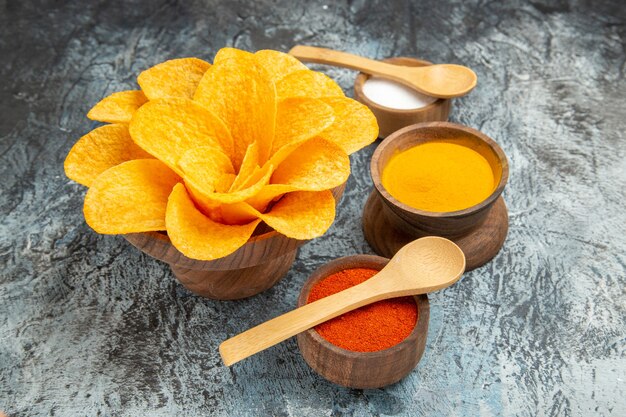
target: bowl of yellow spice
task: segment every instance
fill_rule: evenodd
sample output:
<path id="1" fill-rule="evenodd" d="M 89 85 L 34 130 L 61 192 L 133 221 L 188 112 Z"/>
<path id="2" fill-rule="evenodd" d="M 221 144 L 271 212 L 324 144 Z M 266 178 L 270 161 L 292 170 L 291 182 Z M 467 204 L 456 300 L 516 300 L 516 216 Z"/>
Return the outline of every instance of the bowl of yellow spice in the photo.
<path id="1" fill-rule="evenodd" d="M 503 151 L 496 142 L 484 134 L 467 126 L 446 122 L 432 122 L 412 125 L 397 131 L 389 136 L 378 146 L 371 160 L 370 168 L 374 188 L 365 206 L 363 214 L 363 227 L 366 240 L 378 254 L 390 258 L 405 244 L 420 237 L 431 235 L 443 236 L 455 242 L 465 253 L 468 270 L 481 266 L 494 257 L 503 245 L 508 231 L 508 216 L 507 209 L 501 194 L 508 180 L 508 161 Z"/>

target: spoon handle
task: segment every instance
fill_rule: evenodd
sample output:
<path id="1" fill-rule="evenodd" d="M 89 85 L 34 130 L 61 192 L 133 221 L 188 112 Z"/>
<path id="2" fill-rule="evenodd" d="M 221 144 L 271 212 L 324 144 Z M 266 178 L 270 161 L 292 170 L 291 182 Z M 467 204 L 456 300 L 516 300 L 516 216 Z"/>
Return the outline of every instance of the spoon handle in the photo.
<path id="1" fill-rule="evenodd" d="M 296 309 L 263 323 L 225 341 L 219 345 L 219 350 L 224 364 L 228 366 L 281 342 L 291 337 L 330 319 L 357 308 L 371 303 L 395 296 L 393 293 L 385 293 L 385 287 L 379 284 L 384 281 L 373 278 L 365 282 Z"/>
<path id="2" fill-rule="evenodd" d="M 344 52 L 323 48 L 300 45 L 295 45 L 288 53 L 302 61 L 309 62 L 332 65 L 360 71 L 374 75 L 383 75 L 399 81 L 405 81 L 401 74 L 402 67 L 363 57 Z"/>

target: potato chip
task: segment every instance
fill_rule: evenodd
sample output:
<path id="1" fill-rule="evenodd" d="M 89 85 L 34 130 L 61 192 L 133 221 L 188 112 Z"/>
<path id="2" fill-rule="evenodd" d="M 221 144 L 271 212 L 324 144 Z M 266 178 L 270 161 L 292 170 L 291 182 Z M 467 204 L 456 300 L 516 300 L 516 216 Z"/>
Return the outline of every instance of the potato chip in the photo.
<path id="1" fill-rule="evenodd" d="M 300 190 L 313 191 L 326 190 L 340 185 L 348 179 L 350 172 L 350 161 L 348 156 L 343 150 L 333 143 L 321 138 L 314 138 L 304 142 L 279 164 L 275 170 L 271 180 L 272 184 L 283 184 L 292 186 Z"/>
<path id="2" fill-rule="evenodd" d="M 169 238 L 174 246 L 187 257 L 195 259 L 209 261 L 226 256 L 234 252 L 246 243 L 261 220 L 256 220 L 244 225 L 227 225 L 215 222 L 199 211 L 196 207 L 182 184 L 177 184 L 172 192 L 167 203 L 166 224 Z"/>
<path id="3" fill-rule="evenodd" d="M 128 124 L 136 110 L 148 101 L 147 98 L 141 90 L 130 90 L 128 91 L 116 92 L 103 99 L 99 102 L 88 112 L 87 116 L 89 119 L 108 123 L 119 123 Z"/>
<path id="4" fill-rule="evenodd" d="M 249 52 L 240 49 L 228 47 L 220 49 L 217 53 L 214 59 L 214 64 L 224 61 L 228 59 L 251 59 L 253 56 L 253 54 Z"/>
<path id="5" fill-rule="evenodd" d="M 322 235 L 332 224 L 335 214 L 335 200 L 330 190 L 318 192 L 299 191 L 286 193 L 271 209 L 268 213 L 263 213 L 248 203 L 244 202 L 220 207 L 221 220 L 234 224 L 250 221 L 257 217 L 261 219 L 272 228 L 285 236 L 297 239 L 310 239 Z M 271 191 L 284 191 L 286 187 L 281 185 Z M 265 187 L 270 190 L 271 185 Z"/>
<path id="6" fill-rule="evenodd" d="M 166 226 L 165 221 L 166 208 L 169 194 L 181 178 L 161 161 L 154 159 L 139 159 L 122 163 L 109 169 L 101 174 L 91 185 L 86 195 L 84 205 L 84 214 L 87 224 L 98 233 L 105 234 L 121 234 L 165 230 Z"/>
<path id="7" fill-rule="evenodd" d="M 148 102 L 137 111 L 129 126 L 131 137 L 142 148 L 164 162 L 178 173 L 182 174 L 178 165 L 178 160 L 190 149 L 203 146 L 210 146 L 220 149 L 230 157 L 233 148 L 231 135 L 224 123 L 212 113 L 191 100 L 185 99 L 160 99 Z"/>
<path id="8" fill-rule="evenodd" d="M 307 70 L 299 70 L 289 74 L 276 83 L 276 91 L 279 99 L 294 97 L 301 97 L 316 98 L 325 97 L 344 96 L 343 90 L 331 79 L 327 76 L 318 72 Z"/>
<path id="9" fill-rule="evenodd" d="M 212 65 L 198 58 L 181 58 L 167 61 L 154 66 L 140 73 L 137 79 L 138 83 L 146 96 L 151 100 L 162 98 L 184 98 L 191 99 L 195 92 L 197 86 L 203 75 Z"/>
<path id="10" fill-rule="evenodd" d="M 268 172 L 273 173 L 274 169 L 273 165 L 268 163 L 262 167 L 256 166 L 251 175 L 242 183 L 239 189 L 244 189 L 250 187 L 255 184 L 263 178 Z"/>
<path id="11" fill-rule="evenodd" d="M 273 50 L 259 50 L 254 55 L 255 60 L 267 71 L 271 78 L 275 83 L 290 73 L 301 70 L 308 70 L 308 68 L 297 59 L 291 55 Z"/>
<path id="12" fill-rule="evenodd" d="M 240 202 L 232 204 L 224 204 L 215 209 L 211 214 L 215 220 L 225 224 L 234 225 L 241 225 L 249 223 L 258 219 L 258 212 L 246 202 Z"/>
<path id="13" fill-rule="evenodd" d="M 235 179 L 236 179 L 236 175 L 235 174 L 225 173 L 218 179 L 215 185 L 215 191 L 219 193 L 225 193 L 229 192 Z"/>
<path id="14" fill-rule="evenodd" d="M 272 154 L 285 145 L 290 143 L 312 138 L 331 126 L 335 119 L 334 112 L 332 108 L 319 99 L 301 98 L 288 98 L 279 101 L 277 109 L 277 121 L 275 134 L 272 146 Z"/>
<path id="15" fill-rule="evenodd" d="M 225 122 L 235 140 L 232 159 L 236 169 L 240 167 L 248 147 L 253 141 L 258 141 L 260 165 L 264 163 L 269 156 L 272 140 L 274 136 L 276 109 L 276 96 L 274 84 L 262 68 L 256 64 L 252 58 L 242 56 L 218 62 L 205 74 L 197 88 L 194 100 L 211 111 Z"/>
<path id="16" fill-rule="evenodd" d="M 185 179 L 184 186 L 186 187 L 187 191 L 196 204 L 196 205 L 205 215 L 209 216 L 216 221 L 220 221 L 220 219 L 213 216 L 213 212 L 218 209 L 219 209 L 220 203 L 219 201 L 210 200 L 204 197 L 205 193 L 201 190 L 201 186 L 194 182 L 188 179 Z"/>
<path id="17" fill-rule="evenodd" d="M 230 204 L 242 202 L 260 192 L 263 187 L 268 184 L 272 174 L 270 165 L 264 171 L 264 176 L 259 179 L 256 183 L 249 187 L 233 192 L 227 192 L 221 193 L 216 191 L 214 187 L 199 181 L 197 176 L 193 175 L 185 175 L 184 179 L 186 187 L 196 202 L 204 212 L 208 214 L 221 204 Z"/>
<path id="18" fill-rule="evenodd" d="M 260 192 L 246 200 L 247 203 L 259 212 L 264 213 L 271 202 L 276 199 L 289 192 L 298 191 L 298 189 L 290 185 L 278 184 L 267 184 L 262 188 Z"/>
<path id="19" fill-rule="evenodd" d="M 207 213 L 219 205 L 218 202 L 208 201 L 201 196 L 205 194 L 211 194 L 217 192 L 222 192 L 226 186 L 230 187 L 234 178 L 234 169 L 230 160 L 225 154 L 218 149 L 210 146 L 204 146 L 191 149 L 185 153 L 178 163 L 189 192 L 202 208 Z"/>
<path id="20" fill-rule="evenodd" d="M 227 155 L 220 150 L 212 146 L 203 146 L 187 150 L 178 163 L 184 178 L 191 178 L 195 182 L 201 184 L 212 192 L 217 188 L 217 184 L 225 174 L 234 174 L 234 169 L 230 160 Z"/>
<path id="21" fill-rule="evenodd" d="M 123 162 L 135 159 L 153 158 L 131 140 L 127 125 L 113 124 L 98 127 L 79 139 L 71 149 L 64 163 L 65 174 L 71 179 L 88 187 L 104 171 Z"/>
<path id="22" fill-rule="evenodd" d="M 268 213 L 262 214 L 259 213 L 259 217 L 268 225 L 280 233 L 288 237 L 301 240 L 314 238 L 323 235 L 332 224 L 335 216 L 335 200 L 330 190 L 315 192 L 298 191 L 286 194 L 276 203 Z"/>
<path id="23" fill-rule="evenodd" d="M 313 138 L 297 141 L 291 142 L 281 147 L 273 153 L 270 159 L 266 164 L 270 164 L 276 167 L 280 165 L 290 154 L 300 146 L 307 141 Z"/>
<path id="24" fill-rule="evenodd" d="M 235 179 L 231 186 L 231 191 L 235 191 L 241 189 L 241 185 L 252 175 L 256 168 L 259 168 L 259 149 L 258 142 L 256 141 L 249 145 L 236 178 Z"/>
<path id="25" fill-rule="evenodd" d="M 377 139 L 379 131 L 377 121 L 374 115 L 368 107 L 354 100 L 344 97 L 328 97 L 320 99 L 333 108 L 335 114 L 336 122 L 331 125 L 319 135 L 339 145 L 346 153 L 351 154 L 374 142 Z"/>

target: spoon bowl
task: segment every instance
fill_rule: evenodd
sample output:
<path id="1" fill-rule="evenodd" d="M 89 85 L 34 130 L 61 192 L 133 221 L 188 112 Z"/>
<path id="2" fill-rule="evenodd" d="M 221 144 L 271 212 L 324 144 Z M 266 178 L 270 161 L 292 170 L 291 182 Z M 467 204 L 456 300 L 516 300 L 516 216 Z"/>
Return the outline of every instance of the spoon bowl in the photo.
<path id="1" fill-rule="evenodd" d="M 408 292 L 397 295 L 398 296 L 424 294 L 448 287 L 456 282 L 461 276 L 465 269 L 465 256 L 459 247 L 448 239 L 432 236 L 416 240 L 406 245 L 400 249 L 385 268 L 373 278 L 380 280 L 389 280 L 388 273 L 382 273 L 389 267 L 395 275 L 394 283 L 397 291 Z"/>
<path id="2" fill-rule="evenodd" d="M 410 71 L 406 71 L 408 78 L 412 85 L 427 86 L 429 92 L 427 94 L 435 97 L 448 98 L 461 96 L 466 94 L 476 86 L 477 80 L 476 74 L 469 68 L 464 66 L 452 64 L 438 64 L 429 66 L 414 68 L 410 68 Z"/>
<path id="3" fill-rule="evenodd" d="M 452 98 L 465 95 L 475 87 L 477 82 L 477 75 L 469 68 L 461 65 L 449 64 L 441 64 L 419 67 L 410 67 L 391 64 L 325 48 L 297 45 L 288 52 L 302 61 L 338 66 L 343 67 L 386 78 L 396 81 L 426 95 L 441 98 Z"/>
<path id="4" fill-rule="evenodd" d="M 223 362 L 228 366 L 274 345 L 317 325 L 354 309 L 385 299 L 426 293 L 450 286 L 460 278 L 465 268 L 465 256 L 458 246 L 445 238 L 430 236 L 413 241 L 403 247 L 379 273 L 365 282 L 314 302 L 277 317 L 244 332 L 223 342 L 219 348 Z"/>

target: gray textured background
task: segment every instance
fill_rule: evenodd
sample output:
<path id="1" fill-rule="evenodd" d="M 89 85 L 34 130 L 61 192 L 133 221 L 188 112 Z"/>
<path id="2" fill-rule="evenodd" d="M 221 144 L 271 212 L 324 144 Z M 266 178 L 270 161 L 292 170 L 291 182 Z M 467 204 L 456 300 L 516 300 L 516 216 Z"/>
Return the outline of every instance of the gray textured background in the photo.
<path id="1" fill-rule="evenodd" d="M 415 415 L 626 416 L 626 177 L 625 111 L 626 9 L 620 2 L 538 0 L 533 2 L 461 1 L 232 1 L 0 1 L 0 408 L 12 415 L 239 415 L 318 416 Z M 175 282 L 167 266 L 139 253 L 120 237 L 98 236 L 85 225 L 81 211 L 84 189 L 63 176 L 62 163 L 73 142 L 95 126 L 84 115 L 105 94 L 134 87 L 136 74 L 147 67 L 172 57 L 198 56 L 209 60 L 224 45 L 253 50 L 268 48 L 287 50 L 297 42 L 332 47 L 378 58 L 401 55 L 465 64 L 477 71 L 480 85 L 468 97 L 455 101 L 451 120 L 483 130 L 500 144 L 510 158 L 511 177 L 504 195 L 510 210 L 510 232 L 504 248 L 491 264 L 466 275 L 456 286 L 432 295 L 430 330 L 425 354 L 417 369 L 401 382 L 381 390 L 349 390 L 329 384 L 309 370 L 292 339 L 228 369 L 221 365 L 216 346 L 224 339 L 293 307 L 301 284 L 315 267 L 338 256 L 371 252 L 360 231 L 360 214 L 371 184 L 367 168 L 373 145 L 353 156 L 353 174 L 333 228 L 325 235 L 302 248 L 290 274 L 272 290 L 240 302 L 217 302 L 194 297 Z M 355 74 L 347 70 L 327 69 L 349 94 Z"/>

